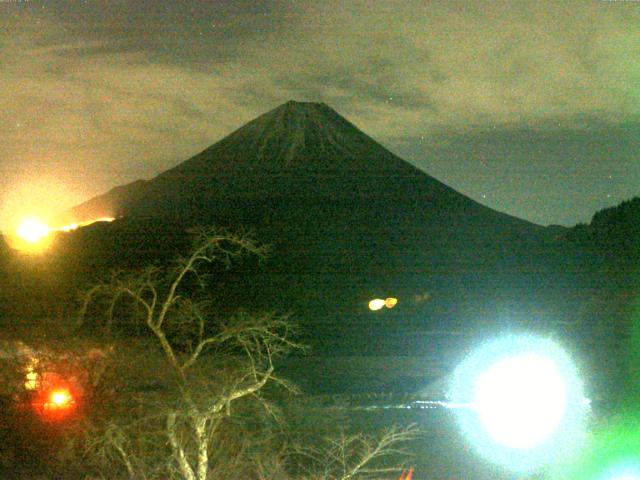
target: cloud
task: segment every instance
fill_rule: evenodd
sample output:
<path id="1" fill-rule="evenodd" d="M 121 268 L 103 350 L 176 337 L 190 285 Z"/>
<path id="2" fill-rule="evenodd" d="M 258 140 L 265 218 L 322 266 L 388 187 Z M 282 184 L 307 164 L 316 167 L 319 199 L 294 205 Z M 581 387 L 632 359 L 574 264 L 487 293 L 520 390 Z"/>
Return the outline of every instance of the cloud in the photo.
<path id="1" fill-rule="evenodd" d="M 116 184 L 142 177 L 150 177 L 182 160 L 262 111 L 237 101 L 235 90 L 245 81 L 234 64 L 226 64 L 212 72 L 203 72 L 190 67 L 150 62 L 143 51 L 126 49 L 117 54 L 119 41 L 111 39 L 46 44 L 47 38 L 61 37 L 60 26 L 38 16 L 38 29 L 32 29 L 33 16 L 16 21 L 13 37 L 4 36 L 12 42 L 0 42 L 3 71 L 0 77 L 0 124 L 5 125 L 0 134 L 0 141 L 5 146 L 0 153 L 0 172 L 5 180 L 0 192 L 2 203 L 0 223 L 6 226 L 16 204 L 32 202 L 35 210 L 42 209 L 44 194 L 32 190 L 46 190 L 53 179 L 66 185 L 67 195 L 55 195 L 60 208 L 65 208 Z M 16 198 L 16 192 L 26 195 L 30 198 Z"/>
<path id="2" fill-rule="evenodd" d="M 637 33 L 640 8 L 632 5 L 612 5 L 605 2 L 416 2 L 367 2 L 326 3 L 306 10 L 298 26 L 281 44 L 297 46 L 292 53 L 287 45 L 275 54 L 287 60 L 280 74 L 304 78 L 316 71 L 315 78 L 344 78 L 343 72 L 349 72 L 339 89 L 354 108 L 365 104 L 372 114 L 368 118 L 377 134 L 398 133 L 387 129 L 388 119 L 376 121 L 372 117 L 394 112 L 406 128 L 427 130 L 440 126 L 466 126 L 540 121 L 552 117 L 588 114 L 614 119 L 639 114 L 638 89 L 640 71 L 633 60 L 640 52 L 640 38 Z M 334 86 L 328 81 L 327 96 L 340 96 L 331 93 Z M 307 82 L 301 81 L 298 89 L 303 95 Z M 307 67 L 305 59 L 313 59 L 313 68 Z M 415 111 L 420 112 L 420 121 L 416 122 Z M 293 42 L 297 36 L 305 41 Z"/>
<path id="3" fill-rule="evenodd" d="M 569 226 L 579 222 L 589 222 L 596 211 L 615 205 L 638 194 L 640 179 L 640 121 L 615 124 L 608 124 L 596 118 L 578 118 L 559 126 L 555 122 L 550 125 L 532 127 L 520 125 L 509 128 L 489 128 L 456 134 L 450 132 L 429 140 L 416 138 L 395 142 L 392 146 L 402 157 L 428 168 L 431 174 L 485 205 L 540 224 L 556 223 Z"/>
<path id="4" fill-rule="evenodd" d="M 89 2 L 88 6 L 62 1 L 55 3 L 0 3 L 0 16 L 4 16 L 0 38 L 0 123 L 5 126 L 1 132 L 0 173 L 19 184 L 38 176 L 52 176 L 68 184 L 68 205 L 134 178 L 152 176 L 201 150 L 253 117 L 291 98 L 327 102 L 373 136 L 388 144 L 425 135 L 438 140 L 443 132 L 519 126 L 546 128 L 559 123 L 580 130 L 584 116 L 610 124 L 640 117 L 640 69 L 635 61 L 640 54 L 640 8 L 631 2 L 428 2 L 422 1 L 230 2 L 183 1 L 131 2 Z"/>

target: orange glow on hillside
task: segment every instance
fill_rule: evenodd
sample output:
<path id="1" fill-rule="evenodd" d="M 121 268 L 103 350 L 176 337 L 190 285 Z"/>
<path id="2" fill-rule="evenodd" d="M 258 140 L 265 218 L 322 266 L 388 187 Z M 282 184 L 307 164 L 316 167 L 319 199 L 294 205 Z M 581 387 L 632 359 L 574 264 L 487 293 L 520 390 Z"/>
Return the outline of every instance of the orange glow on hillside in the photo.
<path id="1" fill-rule="evenodd" d="M 2 189 L 2 202 L 0 202 L 0 232 L 11 248 L 30 254 L 43 254 L 54 244 L 57 232 L 68 232 L 97 221 L 111 221 L 112 218 L 97 218 L 110 216 L 112 211 L 96 211 L 79 217 L 70 210 L 74 205 L 78 205 L 92 193 L 83 186 L 79 187 L 68 182 L 69 173 L 61 170 L 49 171 L 37 171 L 26 169 L 18 172 L 5 182 Z"/>
<path id="2" fill-rule="evenodd" d="M 44 222 L 35 218 L 30 217 L 24 219 L 16 229 L 14 235 L 10 237 L 10 242 L 12 247 L 18 250 L 30 253 L 40 253 L 46 250 L 51 244 L 51 233 L 58 232 L 70 232 L 82 227 L 90 225 L 99 222 L 111 222 L 116 219 L 113 217 L 103 217 L 87 221 L 73 223 L 59 227 L 50 227 Z"/>
<path id="3" fill-rule="evenodd" d="M 51 229 L 51 231 L 71 232 L 81 227 L 88 226 L 95 223 L 104 222 L 111 222 L 116 219 L 113 217 L 99 217 L 101 218 L 93 219 L 88 221 L 72 223 L 61 227 Z"/>
<path id="4" fill-rule="evenodd" d="M 70 417 L 77 409 L 76 401 L 70 389 L 63 387 L 57 387 L 50 390 L 43 392 L 41 397 L 33 402 L 33 407 L 36 413 L 44 420 L 48 422 L 60 422 Z"/>
<path id="5" fill-rule="evenodd" d="M 43 221 L 35 217 L 27 217 L 21 221 L 12 234 L 8 235 L 7 238 L 11 247 L 24 252 L 33 254 L 40 253 L 46 250 L 51 245 L 50 227 Z"/>
<path id="6" fill-rule="evenodd" d="M 28 218 L 21 223 L 16 232 L 19 237 L 28 243 L 32 244 L 36 244 L 49 235 L 50 228 L 44 223 L 36 219 Z"/>

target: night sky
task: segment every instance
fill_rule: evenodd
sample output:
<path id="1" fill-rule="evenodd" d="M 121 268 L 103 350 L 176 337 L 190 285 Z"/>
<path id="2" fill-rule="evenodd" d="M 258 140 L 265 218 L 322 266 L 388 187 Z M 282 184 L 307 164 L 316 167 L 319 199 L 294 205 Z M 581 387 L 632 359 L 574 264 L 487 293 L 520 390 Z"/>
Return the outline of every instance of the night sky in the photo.
<path id="1" fill-rule="evenodd" d="M 312 1 L 176 0 L 76 1 L 0 0 L 0 223 L 6 226 L 15 215 L 70 206 L 119 184 L 152 176 L 195 154 L 258 115 L 290 99 L 325 102 L 391 150 L 457 190 L 493 208 L 541 224 L 571 224 L 587 221 L 596 210 L 640 194 L 640 1 L 392 1 Z"/>

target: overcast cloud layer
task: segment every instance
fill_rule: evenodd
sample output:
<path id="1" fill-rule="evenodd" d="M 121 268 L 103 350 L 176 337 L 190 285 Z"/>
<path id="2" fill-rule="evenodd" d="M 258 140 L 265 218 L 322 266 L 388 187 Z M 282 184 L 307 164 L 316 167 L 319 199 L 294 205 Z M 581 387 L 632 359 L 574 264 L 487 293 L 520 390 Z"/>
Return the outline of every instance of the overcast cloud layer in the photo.
<path id="1" fill-rule="evenodd" d="M 510 2 L 344 1 L 301 2 L 267 1 L 5 1 L 0 0 L 0 174 L 1 222 L 26 210 L 69 206 L 124 182 L 150 177 L 210 145 L 255 116 L 290 99 L 325 102 L 395 152 L 456 189 L 496 209 L 543 224 L 556 223 L 570 224 L 587 220 L 595 210 L 640 193 L 640 2 L 624 1 Z"/>

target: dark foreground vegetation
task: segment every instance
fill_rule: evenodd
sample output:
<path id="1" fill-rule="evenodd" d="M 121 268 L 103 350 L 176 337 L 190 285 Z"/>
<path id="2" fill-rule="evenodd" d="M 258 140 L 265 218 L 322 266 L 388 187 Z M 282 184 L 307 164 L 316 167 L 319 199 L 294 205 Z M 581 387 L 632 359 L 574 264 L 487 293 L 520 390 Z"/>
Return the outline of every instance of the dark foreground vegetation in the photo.
<path id="1" fill-rule="evenodd" d="M 192 245 L 175 225 L 164 238 L 148 238 L 146 245 L 156 248 L 156 254 L 135 256 L 135 251 L 117 239 L 129 238 L 130 227 L 123 223 L 112 226 L 124 232 L 101 231 L 102 226 L 64 238 L 59 259 L 28 257 L 5 250 L 2 259 L 2 421 L 0 425 L 0 478 L 166 478 L 203 480 L 207 478 L 306 479 L 398 478 L 408 453 L 420 445 L 422 460 L 410 460 L 412 465 L 433 462 L 432 475 L 447 474 L 437 462 L 448 457 L 452 466 L 465 447 L 459 439 L 433 441 L 410 425 L 410 417 L 397 418 L 387 413 L 364 418 L 334 406 L 321 405 L 305 394 L 310 390 L 339 391 L 355 381 L 348 367 L 341 385 L 331 383 L 340 372 L 325 368 L 291 368 L 306 352 L 305 344 L 312 344 L 316 356 L 332 333 L 303 322 L 296 331 L 297 307 L 284 308 L 295 295 L 296 285 L 280 292 L 251 278 L 269 252 L 251 236 L 210 229 L 198 230 Z M 446 372 L 475 339 L 497 328 L 532 329 L 554 335 L 573 348 L 589 377 L 589 395 L 612 402 L 637 398 L 638 372 L 637 266 L 640 259 L 640 198 L 598 213 L 590 224 L 558 230 L 552 244 L 557 265 L 536 271 L 566 288 L 543 290 L 523 279 L 522 289 L 530 285 L 536 295 L 515 298 L 499 288 L 505 280 L 486 287 L 482 296 L 465 285 L 464 269 L 441 277 L 440 291 L 456 291 L 442 303 L 428 302 L 424 310 L 409 312 L 425 318 L 454 318 L 428 327 L 444 333 L 455 329 L 457 342 L 444 347 L 437 334 L 418 338 L 439 354 L 441 363 L 425 365 L 434 378 Z M 74 397 L 73 409 L 52 416 L 43 414 L 42 401 L 27 382 L 29 372 L 41 380 L 61 378 Z M 527 324 L 471 322 L 492 302 L 513 307 L 523 300 L 533 321 Z M 408 373 L 387 363 L 386 382 L 372 382 L 376 389 L 410 391 L 420 379 L 403 383 L 398 380 Z M 405 349 L 397 355 L 421 354 L 410 347 L 420 324 L 413 322 L 411 334 L 396 327 Z M 322 296 L 327 306 L 316 311 L 318 318 L 326 318 L 339 294 L 327 286 Z M 477 478 L 499 478 L 498 474 L 476 468 Z M 308 289 L 300 288 L 305 302 L 314 303 Z M 117 270 L 119 255 L 130 268 Z M 522 279 L 532 275 L 523 266 Z M 176 260 L 176 251 L 187 255 Z M 430 289 L 438 301 L 438 289 Z"/>
<path id="2" fill-rule="evenodd" d="M 5 342 L 3 357 L 3 401 L 1 472 L 4 478 L 167 478 L 198 480 L 218 478 L 307 479 L 397 478 L 408 455 L 407 443 L 417 437 L 416 427 L 384 428 L 363 433 L 350 429 L 347 419 L 336 410 L 307 408 L 304 401 L 291 402 L 297 387 L 278 375 L 275 366 L 279 358 L 305 349 L 297 340 L 290 317 L 272 312 L 250 313 L 242 310 L 222 319 L 212 308 L 211 298 L 216 292 L 207 289 L 207 265 L 236 262 L 247 256 L 263 257 L 267 251 L 247 235 L 236 235 L 213 229 L 199 229 L 189 254 L 166 268 L 153 267 L 127 272 L 118 272 L 84 290 L 78 321 L 58 325 L 56 330 L 40 337 L 35 350 L 17 342 Z M 74 399 L 63 408 L 37 399 L 48 389 L 62 386 Z"/>

